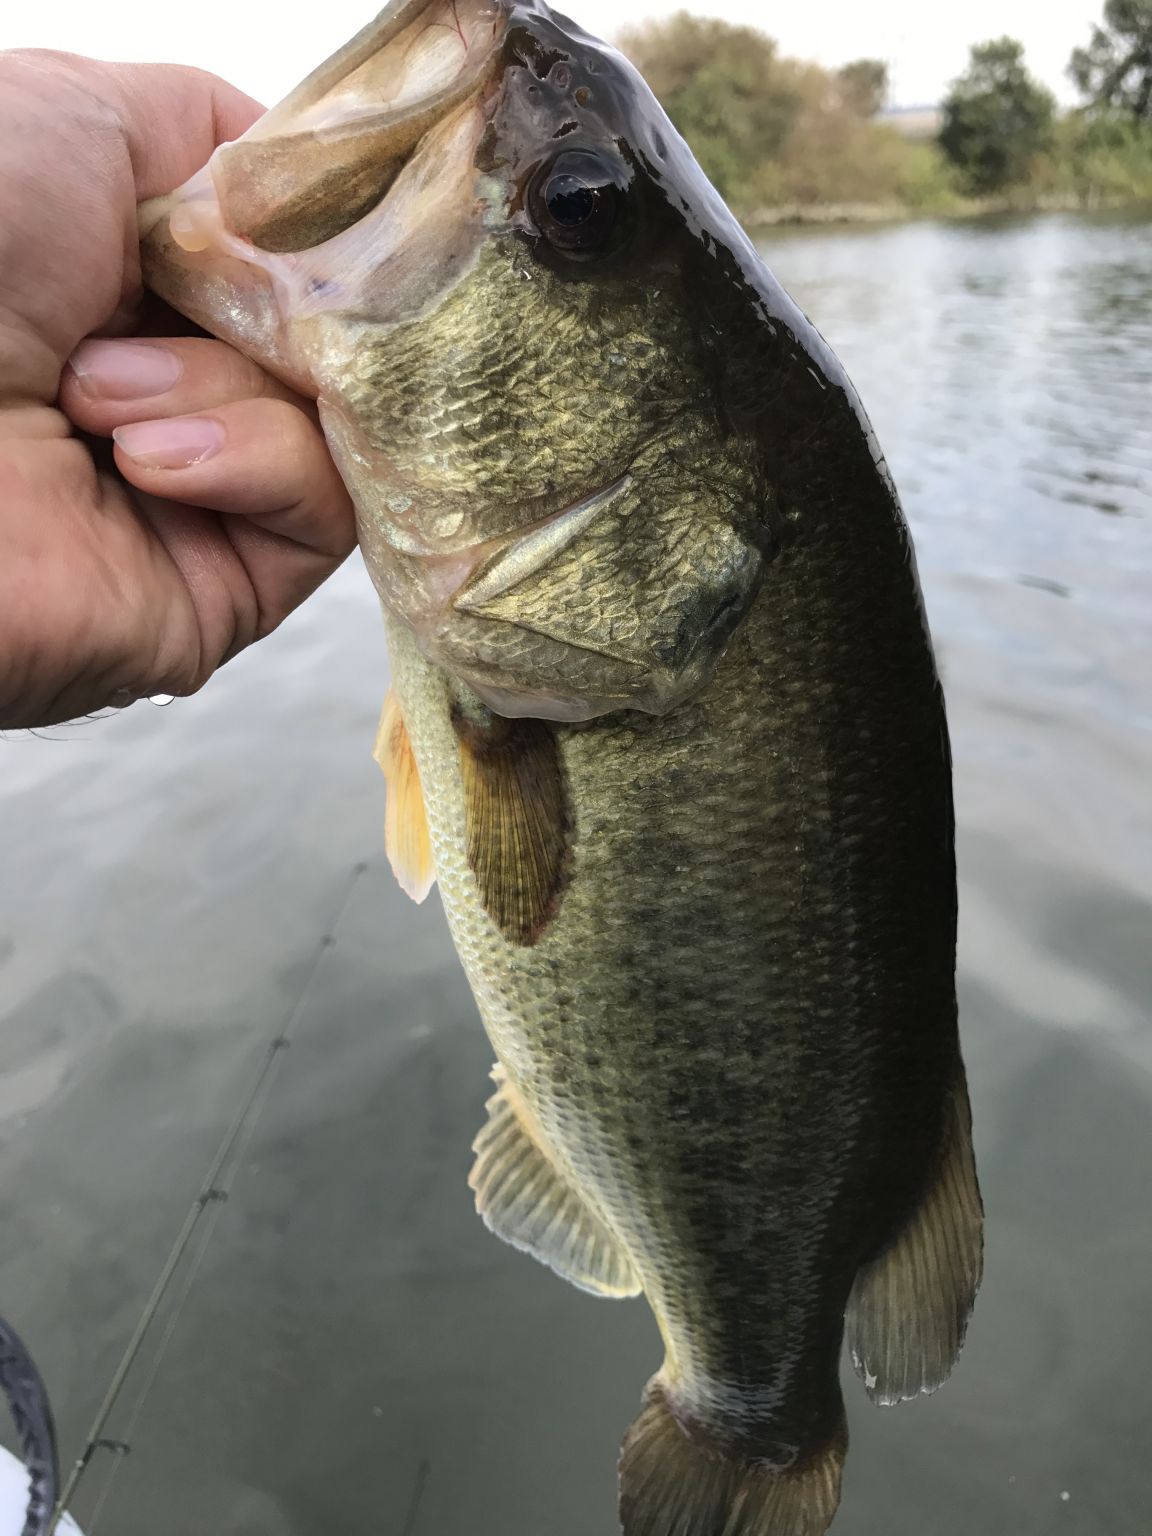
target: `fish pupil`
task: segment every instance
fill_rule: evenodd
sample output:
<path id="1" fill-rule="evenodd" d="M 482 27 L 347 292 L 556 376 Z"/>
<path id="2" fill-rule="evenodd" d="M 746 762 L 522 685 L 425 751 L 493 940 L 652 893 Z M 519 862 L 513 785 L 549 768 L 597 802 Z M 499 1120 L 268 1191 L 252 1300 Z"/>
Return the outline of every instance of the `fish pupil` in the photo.
<path id="1" fill-rule="evenodd" d="M 549 213 L 556 223 L 567 228 L 575 228 L 587 222 L 596 212 L 599 201 L 598 189 L 589 186 L 572 174 L 555 176 L 549 184 L 546 194 L 546 201 Z"/>

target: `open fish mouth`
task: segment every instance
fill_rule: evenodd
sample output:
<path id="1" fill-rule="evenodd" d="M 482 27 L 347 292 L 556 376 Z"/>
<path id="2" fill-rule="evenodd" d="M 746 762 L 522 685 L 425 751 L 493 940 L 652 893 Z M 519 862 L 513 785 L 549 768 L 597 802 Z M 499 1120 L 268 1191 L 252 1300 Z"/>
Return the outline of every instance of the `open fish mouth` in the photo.
<path id="1" fill-rule="evenodd" d="M 300 392 L 314 397 L 325 390 L 307 323 L 338 315 L 372 315 L 379 324 L 420 310 L 432 272 L 448 287 L 446 249 L 461 245 L 460 265 L 470 260 L 481 230 L 470 244 L 457 239 L 460 210 L 474 203 L 475 152 L 487 121 L 490 97 L 498 85 L 510 10 L 506 0 L 394 0 L 389 8 L 236 141 L 220 145 L 202 170 L 174 191 L 141 204 L 138 215 L 147 285 L 188 316 L 218 333 L 227 294 L 230 338 Z"/>
<path id="2" fill-rule="evenodd" d="M 142 208 L 142 225 L 149 230 L 166 213 L 174 243 L 193 255 L 224 243 L 235 254 L 299 252 L 323 244 L 363 218 L 390 190 L 427 133 L 477 93 L 488 75 L 502 37 L 509 8 L 499 0 L 396 0 L 381 16 L 263 117 L 237 142 L 220 145 L 203 171 L 169 197 L 153 199 Z"/>

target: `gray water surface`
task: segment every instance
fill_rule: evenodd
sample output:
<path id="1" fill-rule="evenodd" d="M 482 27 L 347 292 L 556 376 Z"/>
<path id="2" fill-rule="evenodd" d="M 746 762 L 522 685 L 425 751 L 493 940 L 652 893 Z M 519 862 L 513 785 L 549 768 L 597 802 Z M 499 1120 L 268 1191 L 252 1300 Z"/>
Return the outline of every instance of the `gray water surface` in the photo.
<path id="1" fill-rule="evenodd" d="M 0 1308 L 24 1329 L 53 1390 L 66 1457 L 78 1453 L 162 1266 L 230 1128 L 259 1084 L 187 1249 L 102 1434 L 131 1450 L 97 1449 L 72 1506 L 89 1536 L 613 1536 L 616 1446 L 661 1351 L 644 1306 L 592 1300 L 486 1234 L 465 1184 L 491 1060 L 435 898 L 417 910 L 396 890 L 382 855 L 382 787 L 369 753 L 388 671 L 375 599 L 357 562 L 270 641 L 232 663 L 198 698 L 0 743 Z M 989 1224 L 987 1277 L 961 1366 L 935 1398 L 880 1412 L 848 1381 L 852 1445 L 837 1536 L 1116 1536 L 1147 1529 L 1152 1508 L 1152 825 L 1152 225 L 1138 220 L 1055 218 L 770 235 L 767 258 L 849 367 L 886 449 L 912 524 L 953 720 L 961 875 L 961 1008 Z"/>

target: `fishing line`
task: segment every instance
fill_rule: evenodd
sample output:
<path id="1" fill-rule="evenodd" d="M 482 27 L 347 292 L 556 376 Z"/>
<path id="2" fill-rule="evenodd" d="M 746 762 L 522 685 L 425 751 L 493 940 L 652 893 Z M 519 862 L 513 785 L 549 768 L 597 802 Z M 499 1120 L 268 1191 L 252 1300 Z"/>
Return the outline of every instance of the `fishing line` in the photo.
<path id="1" fill-rule="evenodd" d="M 144 1401 L 153 1384 L 213 1232 L 220 1211 L 227 1198 L 271 1086 L 278 1063 L 288 1044 L 324 957 L 335 942 L 335 934 L 367 865 L 359 862 L 351 872 L 284 1025 L 268 1043 L 250 1090 L 221 1140 L 124 1351 L 58 1499 L 47 1534 L 51 1536 L 99 1448 L 110 1446 L 103 1433 L 145 1340 L 197 1229 L 201 1227 L 201 1240 L 128 1421 L 130 1430 L 136 1424 Z M 121 1453 L 111 1467 L 89 1527 L 92 1531 L 128 1445 L 120 1442 L 114 1448 Z"/>
<path id="2" fill-rule="evenodd" d="M 169 1316 L 121 1435 L 114 1441 L 100 1440 L 95 1443 L 115 1453 L 115 1458 L 109 1466 L 100 1492 L 84 1526 L 89 1536 L 95 1536 L 107 1500 L 111 1493 L 123 1457 L 129 1452 L 144 1405 L 155 1383 L 168 1348 L 206 1255 L 219 1216 L 227 1200 L 231 1185 L 245 1154 L 259 1117 L 259 1108 L 252 1113 L 245 1131 L 235 1145 L 235 1157 L 227 1175 L 222 1177 L 214 1190 L 210 1207 L 195 1236 L 192 1256 L 172 1305 Z M 270 1072 L 265 1079 L 265 1087 L 273 1080 Z"/>
<path id="3" fill-rule="evenodd" d="M 413 1536 L 430 1469 L 430 1461 L 424 1457 L 419 1463 L 412 1495 L 402 1531 L 400 1536 Z"/>

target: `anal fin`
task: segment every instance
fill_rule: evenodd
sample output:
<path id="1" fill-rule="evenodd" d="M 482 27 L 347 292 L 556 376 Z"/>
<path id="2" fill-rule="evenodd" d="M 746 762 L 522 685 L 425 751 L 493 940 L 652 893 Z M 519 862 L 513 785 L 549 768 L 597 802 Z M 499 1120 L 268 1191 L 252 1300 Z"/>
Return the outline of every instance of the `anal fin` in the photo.
<path id="1" fill-rule="evenodd" d="M 488 1119 L 472 1146 L 476 1156 L 468 1182 L 476 1195 L 477 1209 L 491 1231 L 511 1245 L 533 1255 L 572 1283 L 596 1295 L 621 1298 L 640 1294 L 641 1287 L 618 1240 L 556 1166 L 532 1134 L 516 1093 L 499 1067 L 492 1073 L 499 1090 L 487 1103 Z"/>
<path id="2" fill-rule="evenodd" d="M 959 1355 L 982 1272 L 983 1212 L 972 1146 L 970 1109 L 963 1068 L 957 1064 L 957 1078 L 949 1098 L 937 1169 L 920 1205 L 891 1243 L 859 1271 L 847 1310 L 847 1339 L 854 1364 L 873 1399 L 886 1406 L 936 1389 L 946 1379 Z"/>
<path id="3" fill-rule="evenodd" d="M 386 786 L 385 845 L 390 864 L 401 888 L 418 904 L 425 899 L 436 879 L 431 841 L 418 770 L 406 725 L 394 692 L 391 688 L 385 700 L 373 753 L 384 774 Z"/>

